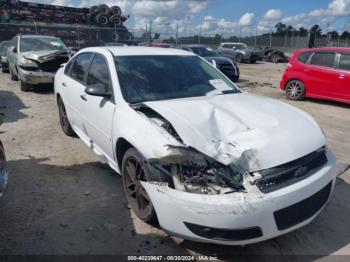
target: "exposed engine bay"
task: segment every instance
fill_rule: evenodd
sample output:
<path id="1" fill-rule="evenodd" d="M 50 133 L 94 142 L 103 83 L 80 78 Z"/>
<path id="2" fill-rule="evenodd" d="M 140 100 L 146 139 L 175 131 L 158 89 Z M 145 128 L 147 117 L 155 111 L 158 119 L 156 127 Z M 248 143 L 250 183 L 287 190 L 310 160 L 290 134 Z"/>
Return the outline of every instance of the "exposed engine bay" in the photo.
<path id="1" fill-rule="evenodd" d="M 208 157 L 192 148 L 185 145 L 177 147 L 168 145 L 169 150 L 177 151 L 174 155 L 170 156 L 165 159 L 154 159 L 148 161 L 153 173 L 154 172 L 159 172 L 172 178 L 172 186 L 177 190 L 193 193 L 202 194 L 226 194 L 244 190 L 243 183 L 243 173 L 231 166 L 226 166 L 209 157 Z M 139 104 L 141 105 L 134 106 L 134 109 L 145 115 L 166 131 L 178 141 L 178 142 L 183 143 L 182 139 L 177 133 L 173 126 L 164 118 L 161 115 L 145 105 Z"/>

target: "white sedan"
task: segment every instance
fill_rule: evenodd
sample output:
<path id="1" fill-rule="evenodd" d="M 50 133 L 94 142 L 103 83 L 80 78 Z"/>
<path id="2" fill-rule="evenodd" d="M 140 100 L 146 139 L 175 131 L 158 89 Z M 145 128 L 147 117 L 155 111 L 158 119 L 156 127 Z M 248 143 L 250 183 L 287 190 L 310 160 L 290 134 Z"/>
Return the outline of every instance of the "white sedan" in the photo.
<path id="1" fill-rule="evenodd" d="M 320 128 L 311 116 L 287 104 L 271 99 L 242 92 L 228 79 L 208 62 L 192 53 L 176 49 L 167 49 L 144 47 L 95 47 L 81 50 L 56 73 L 54 86 L 62 129 L 68 135 L 77 135 L 114 170 L 122 175 L 125 192 L 134 213 L 141 219 L 147 222 L 159 221 L 160 226 L 171 234 L 199 241 L 231 245 L 244 245 L 279 236 L 309 223 L 319 214 L 329 200 L 335 182 L 335 157 L 326 145 L 326 139 Z"/>

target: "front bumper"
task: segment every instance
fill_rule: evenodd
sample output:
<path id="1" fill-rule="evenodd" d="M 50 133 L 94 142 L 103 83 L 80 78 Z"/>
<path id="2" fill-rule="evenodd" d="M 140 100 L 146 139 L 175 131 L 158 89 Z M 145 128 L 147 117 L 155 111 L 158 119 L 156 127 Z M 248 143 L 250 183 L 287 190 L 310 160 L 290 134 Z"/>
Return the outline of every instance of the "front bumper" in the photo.
<path id="1" fill-rule="evenodd" d="M 142 183 L 152 201 L 160 224 L 163 229 L 171 234 L 196 241 L 230 245 L 245 245 L 276 237 L 301 227 L 312 221 L 327 203 L 333 189 L 335 177 L 335 157 L 331 152 L 327 152 L 328 163 L 321 169 L 309 177 L 301 181 L 276 191 L 266 194 L 261 193 L 254 185 L 249 193 L 242 192 L 223 195 L 209 195 L 193 194 L 172 189 L 164 184 L 148 182 Z M 286 228 L 277 225 L 276 220 L 278 215 L 283 215 L 287 207 L 293 210 L 295 204 L 304 201 L 312 201 L 316 195 L 328 186 L 329 191 L 317 210 L 302 221 L 298 220 L 295 224 Z"/>
<path id="2" fill-rule="evenodd" d="M 21 81 L 27 84 L 33 85 L 40 84 L 49 84 L 53 83 L 53 78 L 54 80 L 55 73 L 39 71 L 28 71 L 21 69 L 23 68 L 18 67 L 18 71 Z"/>

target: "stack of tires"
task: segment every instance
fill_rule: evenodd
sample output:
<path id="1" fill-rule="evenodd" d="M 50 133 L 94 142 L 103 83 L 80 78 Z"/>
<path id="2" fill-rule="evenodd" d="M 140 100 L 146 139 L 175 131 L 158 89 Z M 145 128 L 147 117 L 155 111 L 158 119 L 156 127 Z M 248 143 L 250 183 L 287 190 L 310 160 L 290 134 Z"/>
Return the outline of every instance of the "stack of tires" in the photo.
<path id="1" fill-rule="evenodd" d="M 99 26 L 106 26 L 118 27 L 122 26 L 123 23 L 123 19 L 121 15 L 121 10 L 119 6 L 112 6 L 111 8 L 104 4 L 102 4 L 98 6 L 91 6 L 89 11 L 90 17 L 90 22 L 92 22 Z"/>

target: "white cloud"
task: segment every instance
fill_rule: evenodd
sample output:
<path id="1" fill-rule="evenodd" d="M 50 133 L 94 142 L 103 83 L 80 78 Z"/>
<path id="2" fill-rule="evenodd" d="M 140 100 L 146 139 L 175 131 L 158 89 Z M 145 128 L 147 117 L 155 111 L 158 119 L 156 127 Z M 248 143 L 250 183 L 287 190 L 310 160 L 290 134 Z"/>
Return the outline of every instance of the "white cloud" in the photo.
<path id="1" fill-rule="evenodd" d="M 281 19 L 281 18 L 283 14 L 281 10 L 277 9 L 271 9 L 269 10 L 268 10 L 264 16 L 265 21 L 266 20 L 275 21 Z"/>
<path id="2" fill-rule="evenodd" d="M 253 24 L 254 14 L 248 12 L 241 16 L 240 20 L 239 21 L 239 25 L 243 27 L 250 26 Z"/>

